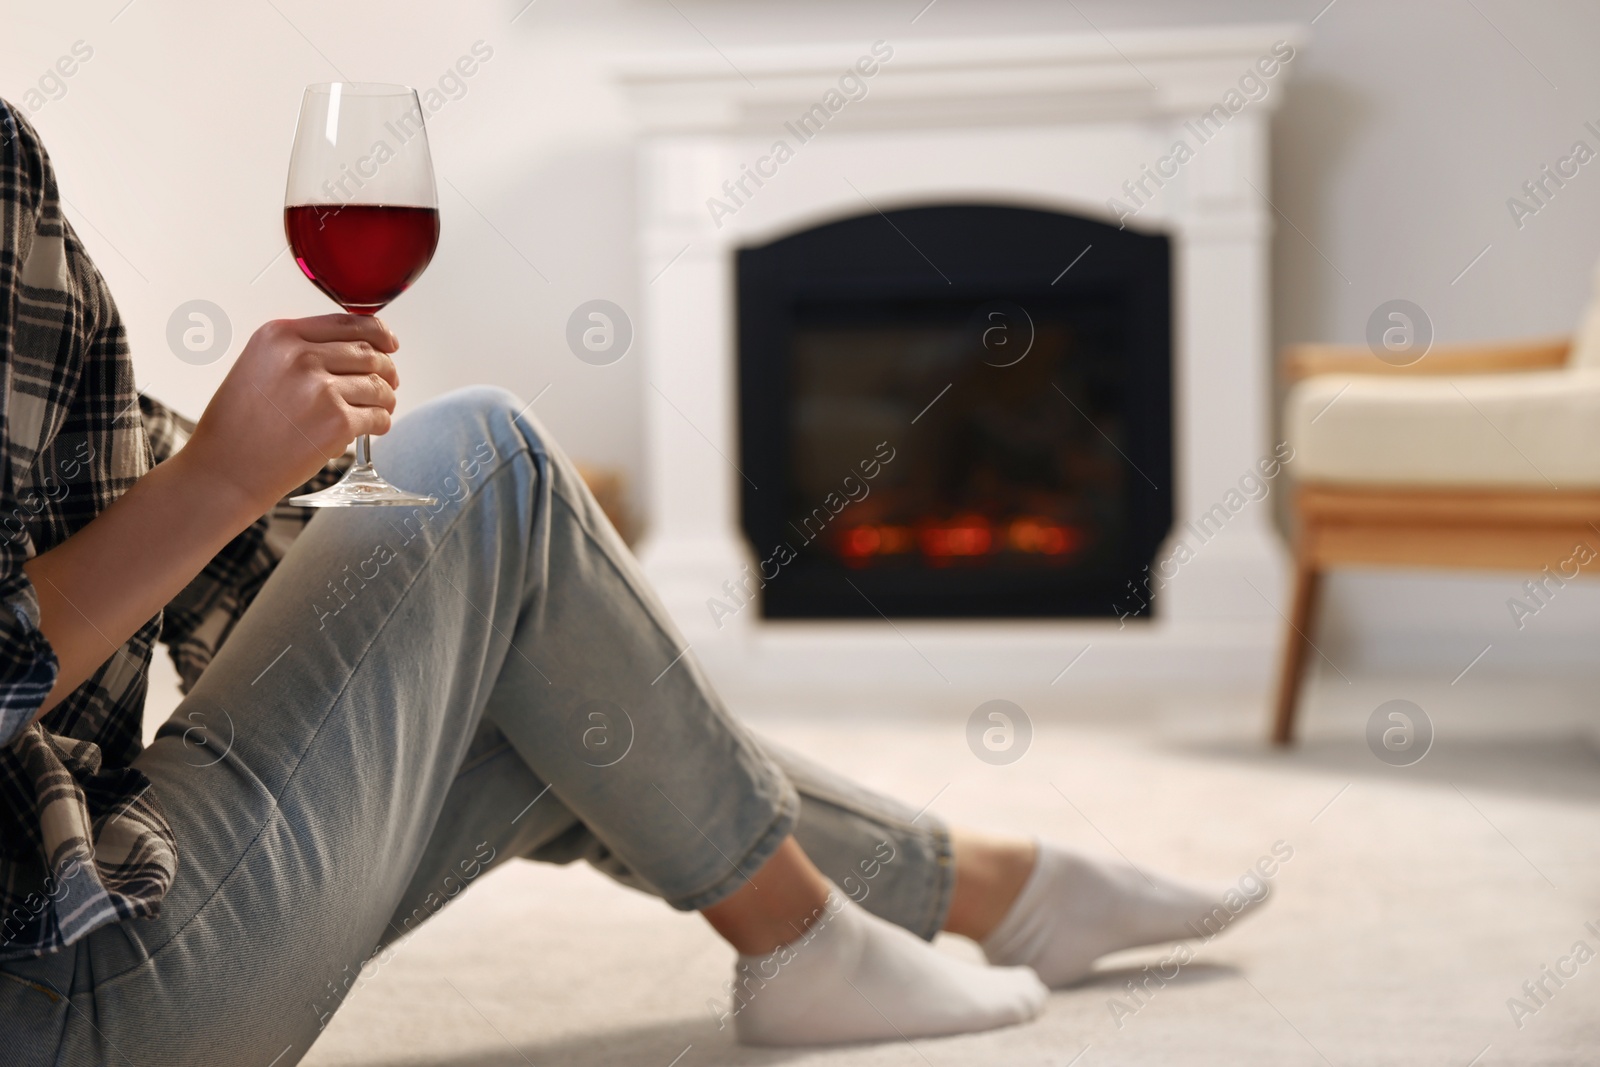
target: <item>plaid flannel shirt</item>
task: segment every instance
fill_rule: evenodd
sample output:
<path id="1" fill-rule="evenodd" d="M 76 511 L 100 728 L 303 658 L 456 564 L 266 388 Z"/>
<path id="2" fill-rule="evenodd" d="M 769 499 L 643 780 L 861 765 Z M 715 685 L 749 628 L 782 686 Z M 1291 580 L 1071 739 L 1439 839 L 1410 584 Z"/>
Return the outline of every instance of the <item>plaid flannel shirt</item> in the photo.
<path id="1" fill-rule="evenodd" d="M 232 540 L 163 612 L 150 619 L 89 678 L 35 723 L 31 722 L 56 680 L 58 661 L 39 627 L 39 600 L 22 564 L 83 528 L 149 469 L 182 447 L 195 425 L 137 392 L 125 332 L 107 287 L 62 213 L 50 160 L 29 122 L 0 100 L 0 430 L 5 453 L 0 465 L 0 899 L 0 961 L 60 950 L 105 923 L 154 916 L 177 871 L 178 844 L 147 778 L 131 764 L 141 750 L 146 674 L 155 641 L 166 642 L 187 693 L 240 618 L 312 510 L 280 506 Z M 336 480 L 341 464 L 332 464 L 309 484 L 317 488 Z"/>

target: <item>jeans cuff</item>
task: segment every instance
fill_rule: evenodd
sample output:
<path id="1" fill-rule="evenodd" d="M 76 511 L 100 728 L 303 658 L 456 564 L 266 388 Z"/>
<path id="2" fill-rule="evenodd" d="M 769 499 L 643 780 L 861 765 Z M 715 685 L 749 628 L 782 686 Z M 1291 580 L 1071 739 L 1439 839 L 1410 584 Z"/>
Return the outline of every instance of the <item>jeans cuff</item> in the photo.
<path id="1" fill-rule="evenodd" d="M 676 909 L 686 911 L 699 911 L 719 903 L 750 882 L 751 877 L 771 858 L 780 846 L 793 832 L 799 817 L 800 798 L 792 785 L 785 779 L 782 784 L 782 796 L 773 817 L 755 841 L 737 858 L 729 858 L 735 868 L 709 887 L 680 897 L 668 898 L 666 902 Z"/>
<path id="2" fill-rule="evenodd" d="M 908 924 L 907 929 L 928 941 L 933 940 L 944 927 L 952 901 L 956 874 L 952 841 L 948 832 L 942 824 L 935 822 L 929 829 L 928 834 L 934 851 L 935 865 L 933 883 L 928 912 L 916 924 Z"/>

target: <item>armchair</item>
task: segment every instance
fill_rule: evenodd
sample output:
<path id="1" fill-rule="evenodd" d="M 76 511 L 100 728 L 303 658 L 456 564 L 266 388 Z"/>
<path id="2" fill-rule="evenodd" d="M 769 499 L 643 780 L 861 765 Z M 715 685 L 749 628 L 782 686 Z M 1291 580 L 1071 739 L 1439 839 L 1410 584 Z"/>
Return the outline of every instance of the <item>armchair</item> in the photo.
<path id="1" fill-rule="evenodd" d="M 1282 746 L 1294 741 L 1298 696 L 1307 661 L 1321 578 L 1339 565 L 1522 570 L 1535 577 L 1572 559 L 1578 545 L 1600 546 L 1600 302 L 1598 298 L 1576 338 L 1435 347 L 1414 365 L 1395 368 L 1361 346 L 1293 345 L 1284 352 L 1283 370 L 1291 385 L 1285 406 L 1285 431 L 1295 450 L 1293 589 L 1270 732 L 1271 741 Z"/>

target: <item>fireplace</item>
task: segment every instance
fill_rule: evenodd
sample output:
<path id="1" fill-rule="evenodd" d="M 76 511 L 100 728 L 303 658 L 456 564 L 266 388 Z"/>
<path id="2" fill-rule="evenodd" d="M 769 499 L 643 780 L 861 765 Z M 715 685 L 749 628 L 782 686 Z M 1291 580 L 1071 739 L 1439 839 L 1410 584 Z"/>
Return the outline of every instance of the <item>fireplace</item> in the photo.
<path id="1" fill-rule="evenodd" d="M 991 697 L 1021 686 L 1153 678 L 1263 680 L 1274 656 L 1286 566 L 1269 507 L 1245 507 L 1217 535 L 1174 555 L 1187 530 L 1271 454 L 1269 117 L 1287 92 L 1281 69 L 1268 96 L 1245 103 L 1238 81 L 1283 41 L 1304 42 L 1291 26 L 1236 26 L 1119 32 L 1114 50 L 1098 35 L 780 43 L 637 57 L 617 74 L 638 122 L 638 288 L 614 296 L 634 314 L 645 421 L 645 530 L 639 559 L 698 662 L 726 692 L 799 693 L 969 685 Z M 878 73 L 803 139 L 792 130 L 866 55 Z M 1174 145 L 1222 101 L 1231 118 L 1175 165 Z M 1031 333 L 1034 345 L 1014 366 L 1011 344 Z"/>
<path id="2" fill-rule="evenodd" d="M 1166 536 L 1172 521 L 1170 277 L 1169 240 L 1065 213 L 995 205 L 946 205 L 858 215 L 737 252 L 741 523 L 760 560 L 750 577 L 765 618 L 1080 618 L 1145 612 L 1148 601 L 1127 598 Z"/>

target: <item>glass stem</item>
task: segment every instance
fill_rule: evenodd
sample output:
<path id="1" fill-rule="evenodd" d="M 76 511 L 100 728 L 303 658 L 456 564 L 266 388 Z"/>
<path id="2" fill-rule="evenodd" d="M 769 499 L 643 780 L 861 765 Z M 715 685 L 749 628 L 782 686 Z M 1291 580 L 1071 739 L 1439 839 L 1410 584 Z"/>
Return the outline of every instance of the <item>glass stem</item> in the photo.
<path id="1" fill-rule="evenodd" d="M 370 436 L 362 433 L 356 440 L 356 450 L 354 467 L 358 469 L 371 468 L 370 453 Z"/>

